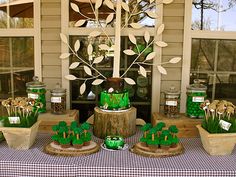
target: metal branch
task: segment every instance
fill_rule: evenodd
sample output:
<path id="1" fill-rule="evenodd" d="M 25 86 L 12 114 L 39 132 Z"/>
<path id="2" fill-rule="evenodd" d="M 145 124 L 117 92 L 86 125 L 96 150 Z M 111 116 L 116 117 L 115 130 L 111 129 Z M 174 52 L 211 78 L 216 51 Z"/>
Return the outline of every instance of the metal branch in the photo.
<path id="1" fill-rule="evenodd" d="M 146 47 L 134 60 L 122 75 L 121 77 L 123 77 L 135 63 L 140 56 L 146 51 L 148 47 L 152 45 L 155 40 L 154 38 L 153 41 L 150 42 Z"/>
<path id="2" fill-rule="evenodd" d="M 77 55 L 77 54 L 71 47 L 68 43 L 66 43 L 69 48 L 76 57 L 85 64 L 91 68 L 101 76 L 105 79 L 107 78 L 100 72 L 90 64 L 88 63 L 80 57 Z"/>
<path id="3" fill-rule="evenodd" d="M 114 45 L 113 41 L 111 39 L 105 31 L 104 27 L 101 25 L 100 21 L 99 21 L 94 8 L 92 4 L 91 0 L 89 0 L 90 2 L 91 7 L 93 12 L 95 16 L 95 18 L 101 29 L 108 39 L 110 41 L 111 45 Z"/>

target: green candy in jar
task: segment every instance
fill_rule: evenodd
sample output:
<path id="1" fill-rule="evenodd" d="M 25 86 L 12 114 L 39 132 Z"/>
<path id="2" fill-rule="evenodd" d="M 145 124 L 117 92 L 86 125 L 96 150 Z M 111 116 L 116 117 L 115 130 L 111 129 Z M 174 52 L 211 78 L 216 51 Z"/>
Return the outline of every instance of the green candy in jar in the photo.
<path id="1" fill-rule="evenodd" d="M 197 78 L 195 81 L 194 79 L 194 84 L 193 84 L 188 87 L 187 88 L 187 97 L 186 114 L 187 116 L 193 118 L 203 118 L 204 116 L 204 111 L 200 108 L 201 102 L 202 104 L 205 100 L 207 96 L 206 93 L 207 87 L 200 83 L 200 82 Z"/>
<path id="2" fill-rule="evenodd" d="M 33 80 L 34 81 L 26 83 L 28 98 L 30 98 L 34 99 L 36 103 L 42 103 L 43 106 L 40 108 L 38 110 L 39 113 L 43 113 L 46 112 L 46 88 L 45 90 L 46 85 L 42 82 L 40 82 L 38 77 L 34 75 Z M 34 108 L 35 111 L 38 108 Z"/>

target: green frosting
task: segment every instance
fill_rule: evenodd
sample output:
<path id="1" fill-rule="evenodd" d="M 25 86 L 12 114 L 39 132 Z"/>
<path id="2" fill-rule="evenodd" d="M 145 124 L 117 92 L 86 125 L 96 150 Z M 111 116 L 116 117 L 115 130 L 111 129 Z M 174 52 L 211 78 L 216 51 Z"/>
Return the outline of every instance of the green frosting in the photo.
<path id="1" fill-rule="evenodd" d="M 121 110 L 126 109 L 130 107 L 130 103 L 128 91 L 126 90 L 122 92 L 115 92 L 109 93 L 106 91 L 102 91 L 100 96 L 100 100 L 99 107 L 103 109 L 110 110 Z"/>
<path id="2" fill-rule="evenodd" d="M 105 139 L 104 143 L 106 147 L 106 148 L 115 150 L 120 149 L 122 149 L 123 148 L 125 143 L 124 144 L 124 139 L 120 136 L 107 136 Z"/>

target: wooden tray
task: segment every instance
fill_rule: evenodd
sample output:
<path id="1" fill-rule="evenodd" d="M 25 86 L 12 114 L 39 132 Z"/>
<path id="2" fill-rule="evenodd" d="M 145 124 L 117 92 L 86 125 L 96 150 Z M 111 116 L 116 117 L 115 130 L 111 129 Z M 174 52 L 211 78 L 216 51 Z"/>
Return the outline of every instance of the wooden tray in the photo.
<path id="1" fill-rule="evenodd" d="M 170 148 L 167 150 L 159 148 L 155 149 L 151 149 L 150 147 L 144 146 L 140 142 L 136 144 L 130 149 L 130 151 L 139 155 L 145 156 L 148 157 L 166 157 L 178 155 L 182 154 L 184 151 L 184 149 L 181 143 L 179 143 L 178 142 L 177 147 L 173 148 Z"/>
<path id="2" fill-rule="evenodd" d="M 99 145 L 95 142 L 91 141 L 90 144 L 91 145 L 81 147 L 80 149 L 77 149 L 71 146 L 72 147 L 67 148 L 63 148 L 59 145 L 58 145 L 53 142 L 50 143 L 44 147 L 44 152 L 51 155 L 64 156 L 74 156 L 89 155 L 98 152 L 100 149 L 100 145 Z"/>

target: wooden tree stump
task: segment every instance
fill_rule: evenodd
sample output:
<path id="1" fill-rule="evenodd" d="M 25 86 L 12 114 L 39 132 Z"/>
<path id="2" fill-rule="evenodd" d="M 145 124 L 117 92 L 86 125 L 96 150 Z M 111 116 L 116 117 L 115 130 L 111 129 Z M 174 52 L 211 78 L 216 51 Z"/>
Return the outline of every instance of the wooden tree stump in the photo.
<path id="1" fill-rule="evenodd" d="M 136 108 L 132 107 L 129 109 L 122 111 L 104 111 L 97 107 L 95 107 L 94 110 L 94 123 L 93 134 L 98 137 L 100 138 L 104 138 L 109 135 L 120 135 L 124 137 L 125 138 L 134 135 L 136 132 Z"/>

